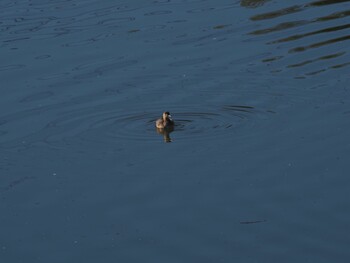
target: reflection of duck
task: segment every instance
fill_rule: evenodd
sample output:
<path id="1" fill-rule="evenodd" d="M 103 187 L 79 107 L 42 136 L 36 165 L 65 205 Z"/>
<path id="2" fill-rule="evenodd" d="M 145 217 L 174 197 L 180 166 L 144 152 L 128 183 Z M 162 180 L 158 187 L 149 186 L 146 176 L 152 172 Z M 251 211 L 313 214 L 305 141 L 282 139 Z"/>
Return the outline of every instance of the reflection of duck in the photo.
<path id="1" fill-rule="evenodd" d="M 162 118 L 157 119 L 156 122 L 156 127 L 159 129 L 166 129 L 173 128 L 174 126 L 174 121 L 173 121 L 169 112 L 164 112 L 162 116 Z"/>
<path id="2" fill-rule="evenodd" d="M 163 135 L 164 142 L 170 142 L 172 141 L 170 137 L 170 133 L 174 130 L 174 128 L 172 125 L 171 127 L 165 128 L 157 128 L 157 133 Z"/>

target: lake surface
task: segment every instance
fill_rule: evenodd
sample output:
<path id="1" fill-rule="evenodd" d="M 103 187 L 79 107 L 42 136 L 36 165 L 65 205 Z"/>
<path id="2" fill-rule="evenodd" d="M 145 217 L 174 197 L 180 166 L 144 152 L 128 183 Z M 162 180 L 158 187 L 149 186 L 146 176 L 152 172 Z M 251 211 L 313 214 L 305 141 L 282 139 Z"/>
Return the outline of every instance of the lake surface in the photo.
<path id="1" fill-rule="evenodd" d="M 350 181 L 350 95 L 349 91 L 350 49 L 350 1 L 304 0 L 269 1 L 255 0 L 227 1 L 186 0 L 130 1 L 65 0 L 19 1 L 2 0 L 0 4 L 0 77 L 1 81 L 0 118 L 0 261 L 12 263 L 111 262 L 319 262 L 349 262 L 350 201 L 349 197 Z M 157 133 L 153 123 L 164 111 L 170 111 L 176 123 L 172 133 Z"/>

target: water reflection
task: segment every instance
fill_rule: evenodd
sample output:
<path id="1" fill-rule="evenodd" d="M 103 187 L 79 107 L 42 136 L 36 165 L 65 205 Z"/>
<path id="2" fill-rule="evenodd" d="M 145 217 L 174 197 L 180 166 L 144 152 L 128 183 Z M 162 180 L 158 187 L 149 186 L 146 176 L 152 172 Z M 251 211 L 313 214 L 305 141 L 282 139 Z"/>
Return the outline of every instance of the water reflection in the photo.
<path id="1" fill-rule="evenodd" d="M 306 60 L 296 64 L 291 64 L 286 67 L 292 68 L 295 67 L 299 67 L 312 63 L 322 60 L 324 60 L 336 58 L 341 56 L 347 53 L 345 52 L 338 52 L 340 53 L 332 54 L 328 55 L 319 57 L 319 58 L 308 60 Z"/>
<path id="2" fill-rule="evenodd" d="M 170 133 L 174 131 L 174 127 L 169 127 L 164 129 L 158 128 L 156 128 L 157 133 L 161 135 L 163 135 L 164 142 L 168 143 L 173 141 L 172 140 L 170 136 Z"/>
<path id="3" fill-rule="evenodd" d="M 286 38 L 284 38 L 270 42 L 267 44 L 272 44 L 285 42 L 297 40 L 302 38 L 314 35 L 325 33 L 333 32 L 345 29 L 350 28 L 350 24 L 345 24 L 347 25 L 343 25 L 332 27 L 327 28 L 310 32 L 302 34 L 293 35 Z"/>
<path id="4" fill-rule="evenodd" d="M 294 48 L 289 50 L 289 53 L 305 51 L 312 48 L 318 48 L 326 45 L 333 44 L 339 42 L 345 41 L 350 39 L 350 35 L 345 35 L 347 36 L 336 38 L 330 39 L 325 41 L 314 43 L 306 46 L 302 46 Z"/>
<path id="5" fill-rule="evenodd" d="M 266 3 L 267 2 L 271 0 L 241 0 L 241 3 L 240 3 L 242 7 L 254 8 L 259 7 Z"/>
<path id="6" fill-rule="evenodd" d="M 282 16 L 287 15 L 298 12 L 303 11 L 308 8 L 313 7 L 321 7 L 327 5 L 337 4 L 345 2 L 349 2 L 350 0 L 338 0 L 334 1 L 330 0 L 326 0 L 322 1 L 319 1 L 313 2 L 306 4 L 300 5 L 296 5 L 288 7 L 274 11 L 256 15 L 252 16 L 250 19 L 254 21 L 259 20 L 273 19 Z"/>
<path id="7" fill-rule="evenodd" d="M 286 69 L 298 68 L 306 66 L 317 65 L 313 62 L 324 61 L 331 63 L 335 60 L 344 59 L 348 53 L 346 50 L 347 47 L 342 44 L 350 39 L 348 31 L 350 24 L 344 21 L 350 14 L 350 10 L 344 10 L 344 4 L 341 3 L 349 2 L 350 0 L 345 0 L 331 1 L 323 0 L 284 7 L 277 10 L 253 15 L 250 19 L 253 21 L 260 21 L 259 29 L 250 32 L 249 35 L 260 36 L 265 36 L 269 34 L 277 35 L 277 39 L 268 38 L 267 45 L 285 44 L 282 46 L 278 46 L 276 50 L 277 54 L 272 53 L 270 57 L 264 58 L 261 61 L 270 65 L 278 65 L 278 69 L 271 69 L 270 72 L 282 72 L 284 67 Z M 307 70 L 303 75 L 310 76 L 325 72 L 329 69 L 335 69 L 344 67 L 349 65 L 348 61 L 337 61 L 332 65 L 326 65 L 321 68 L 312 68 Z M 304 19 L 300 19 L 300 15 L 293 15 L 308 9 L 308 17 L 304 16 Z M 327 14 L 328 6 L 339 4 L 339 10 L 332 6 L 332 13 Z M 306 52 L 319 48 L 321 50 L 319 55 L 315 56 L 314 52 Z M 291 54 L 300 53 L 306 54 L 302 57 L 291 56 Z M 292 62 L 285 62 L 289 58 L 293 60 Z M 294 61 L 299 58 L 302 61 Z M 280 21 L 282 16 L 284 21 Z M 308 57 L 310 53 L 313 57 Z M 298 28 L 297 34 L 295 28 Z"/>

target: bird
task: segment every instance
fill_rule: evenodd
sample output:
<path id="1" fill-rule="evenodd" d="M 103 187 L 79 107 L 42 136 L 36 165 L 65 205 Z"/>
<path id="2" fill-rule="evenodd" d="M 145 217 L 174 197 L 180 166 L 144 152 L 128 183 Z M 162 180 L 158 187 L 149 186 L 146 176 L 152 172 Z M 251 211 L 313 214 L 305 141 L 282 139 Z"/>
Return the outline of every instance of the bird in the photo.
<path id="1" fill-rule="evenodd" d="M 167 111 L 168 112 L 163 112 L 162 117 L 156 120 L 156 127 L 159 129 L 173 129 L 174 127 L 174 122 L 171 117 L 170 113 Z"/>

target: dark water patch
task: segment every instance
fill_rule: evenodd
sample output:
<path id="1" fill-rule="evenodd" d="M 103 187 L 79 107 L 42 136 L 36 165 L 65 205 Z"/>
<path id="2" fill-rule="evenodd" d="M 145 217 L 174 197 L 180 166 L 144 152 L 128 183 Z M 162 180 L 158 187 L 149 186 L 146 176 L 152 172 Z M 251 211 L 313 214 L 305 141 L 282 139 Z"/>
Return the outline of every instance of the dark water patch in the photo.
<path id="1" fill-rule="evenodd" d="M 160 3 L 161 4 L 168 3 L 172 2 L 172 0 L 154 0 L 153 3 Z"/>
<path id="2" fill-rule="evenodd" d="M 262 6 L 266 3 L 270 1 L 271 0 L 241 0 L 240 3 L 240 4 L 242 7 L 253 8 L 261 7 Z"/>
<path id="3" fill-rule="evenodd" d="M 140 32 L 140 29 L 133 29 L 126 31 L 129 33 L 133 33 Z"/>
<path id="4" fill-rule="evenodd" d="M 22 184 L 29 180 L 32 180 L 36 178 L 35 176 L 24 176 L 20 178 L 11 182 L 7 185 L 3 187 L 0 188 L 1 190 L 2 188 L 1 192 L 6 192 L 12 190 Z"/>
<path id="5" fill-rule="evenodd" d="M 45 55 L 36 56 L 35 59 L 38 60 L 46 59 L 51 57 L 52 56 L 47 54 Z"/>
<path id="6" fill-rule="evenodd" d="M 189 21 L 185 19 L 180 19 L 178 20 L 174 20 L 166 22 L 170 24 L 185 23 Z"/>
<path id="7" fill-rule="evenodd" d="M 295 5 L 295 6 L 288 7 L 286 8 L 271 12 L 255 15 L 250 18 L 253 21 L 258 21 L 262 20 L 273 19 L 282 16 L 286 15 L 291 14 L 302 11 L 305 8 L 302 6 Z"/>
<path id="8" fill-rule="evenodd" d="M 249 221 L 240 221 L 240 224 L 246 224 L 244 225 L 255 224 L 264 223 L 268 221 L 266 220 L 251 220 Z"/>
<path id="9" fill-rule="evenodd" d="M 333 69 L 340 69 L 342 68 L 350 65 L 350 62 L 347 62 L 343 63 L 334 65 L 330 65 L 317 70 L 315 70 L 308 72 L 305 73 L 305 76 L 312 76 L 317 75 L 321 73 L 323 73 Z M 300 65 L 303 66 L 305 65 Z"/>
<path id="10" fill-rule="evenodd" d="M 19 38 L 15 38 L 11 39 L 3 40 L 4 43 L 10 43 L 19 41 L 26 40 L 30 39 L 30 37 L 21 37 Z"/>
<path id="11" fill-rule="evenodd" d="M 269 44 L 273 44 L 286 42 L 293 41 L 306 37 L 315 35 L 320 34 L 333 32 L 350 28 L 350 24 L 345 24 L 347 25 L 343 25 L 331 27 L 306 33 L 302 34 L 293 35 L 286 38 L 281 39 L 266 43 Z"/>
<path id="12" fill-rule="evenodd" d="M 105 25 L 110 26 L 119 27 L 122 22 L 127 22 L 134 21 L 135 19 L 135 17 L 122 17 L 118 18 L 110 18 L 98 21 L 98 25 Z"/>
<path id="13" fill-rule="evenodd" d="M 191 14 L 199 13 L 203 13 L 212 11 L 216 9 L 215 7 L 208 7 L 206 8 L 198 8 L 187 10 L 187 13 L 193 13 Z"/>
<path id="14" fill-rule="evenodd" d="M 338 37 L 340 38 L 335 38 L 320 42 L 316 43 L 306 46 L 302 46 L 290 49 L 288 52 L 290 53 L 301 52 L 305 51 L 309 49 L 318 48 L 327 45 L 334 44 L 340 42 L 346 41 L 350 39 L 350 35 L 346 35 L 348 36 Z"/>
<path id="15" fill-rule="evenodd" d="M 350 15 L 350 10 L 345 10 L 347 11 L 342 11 L 338 12 L 325 16 L 318 18 L 315 19 L 315 21 L 320 21 L 325 22 L 323 21 L 328 21 L 336 19 L 338 19 L 346 17 Z"/>
<path id="16" fill-rule="evenodd" d="M 295 13 L 303 11 L 308 8 L 313 7 L 321 7 L 323 6 L 337 4 L 345 2 L 349 2 L 349 0 L 341 0 L 335 1 L 330 0 L 326 1 L 319 1 L 308 3 L 301 5 L 295 5 L 271 12 L 255 15 L 250 18 L 251 20 L 256 21 L 264 20 L 277 18 L 281 16 L 289 15 Z"/>
<path id="17" fill-rule="evenodd" d="M 322 1 L 317 1 L 309 3 L 307 6 L 323 6 L 337 4 L 341 3 L 350 2 L 349 0 L 320 0 Z"/>
<path id="18" fill-rule="evenodd" d="M 223 109 L 226 110 L 240 111 L 252 113 L 254 109 L 254 107 L 250 106 L 244 106 L 234 105 L 230 105 L 228 106 L 224 106 Z"/>
<path id="19" fill-rule="evenodd" d="M 146 16 L 152 16 L 165 15 L 170 14 L 173 12 L 170 10 L 156 10 L 158 11 L 154 11 L 143 14 Z"/>
<path id="20" fill-rule="evenodd" d="M 262 62 L 266 63 L 282 59 L 284 56 L 273 56 L 275 57 L 271 57 L 263 59 Z"/>
<path id="21" fill-rule="evenodd" d="M 260 35 L 267 34 L 273 32 L 284 30 L 292 28 L 299 26 L 305 25 L 311 22 L 307 21 L 293 21 L 291 22 L 287 22 L 278 24 L 277 26 L 273 26 L 273 27 L 254 31 L 249 33 L 249 34 L 254 35 Z"/>
<path id="22" fill-rule="evenodd" d="M 318 70 L 310 72 L 305 73 L 306 76 L 313 76 L 324 72 L 328 69 L 322 69 Z"/>
<path id="23" fill-rule="evenodd" d="M 346 63 L 339 64 L 331 66 L 331 68 L 335 69 L 340 68 L 342 68 L 350 65 L 350 62 L 346 62 Z"/>
<path id="24" fill-rule="evenodd" d="M 217 25 L 212 28 L 214 29 L 218 29 L 216 30 L 220 29 L 223 29 L 230 26 L 230 24 L 225 24 L 221 25 Z"/>
<path id="25" fill-rule="evenodd" d="M 304 26 L 314 23 L 328 21 L 343 18 L 350 15 L 350 11 L 344 11 L 340 12 L 337 12 L 330 15 L 324 16 L 310 20 L 305 20 L 293 21 L 281 23 L 275 26 L 250 32 L 249 34 L 256 35 L 262 35 L 274 32 L 290 29 L 295 27 Z M 289 40 L 295 40 L 293 35 L 284 39 L 271 41 L 269 44 L 279 43 L 281 42 L 285 42 Z M 338 29 L 337 27 L 332 28 L 334 29 L 330 28 L 327 32 L 341 30 L 342 28 Z M 295 39 L 299 39 L 297 34 Z"/>
<path id="26" fill-rule="evenodd" d="M 288 65 L 287 67 L 293 68 L 294 67 L 299 67 L 304 66 L 311 63 L 317 62 L 321 60 L 326 60 L 336 58 L 342 56 L 346 54 L 346 52 L 340 52 L 338 53 L 332 54 L 324 56 L 319 57 L 319 58 L 308 60 L 295 64 Z"/>

